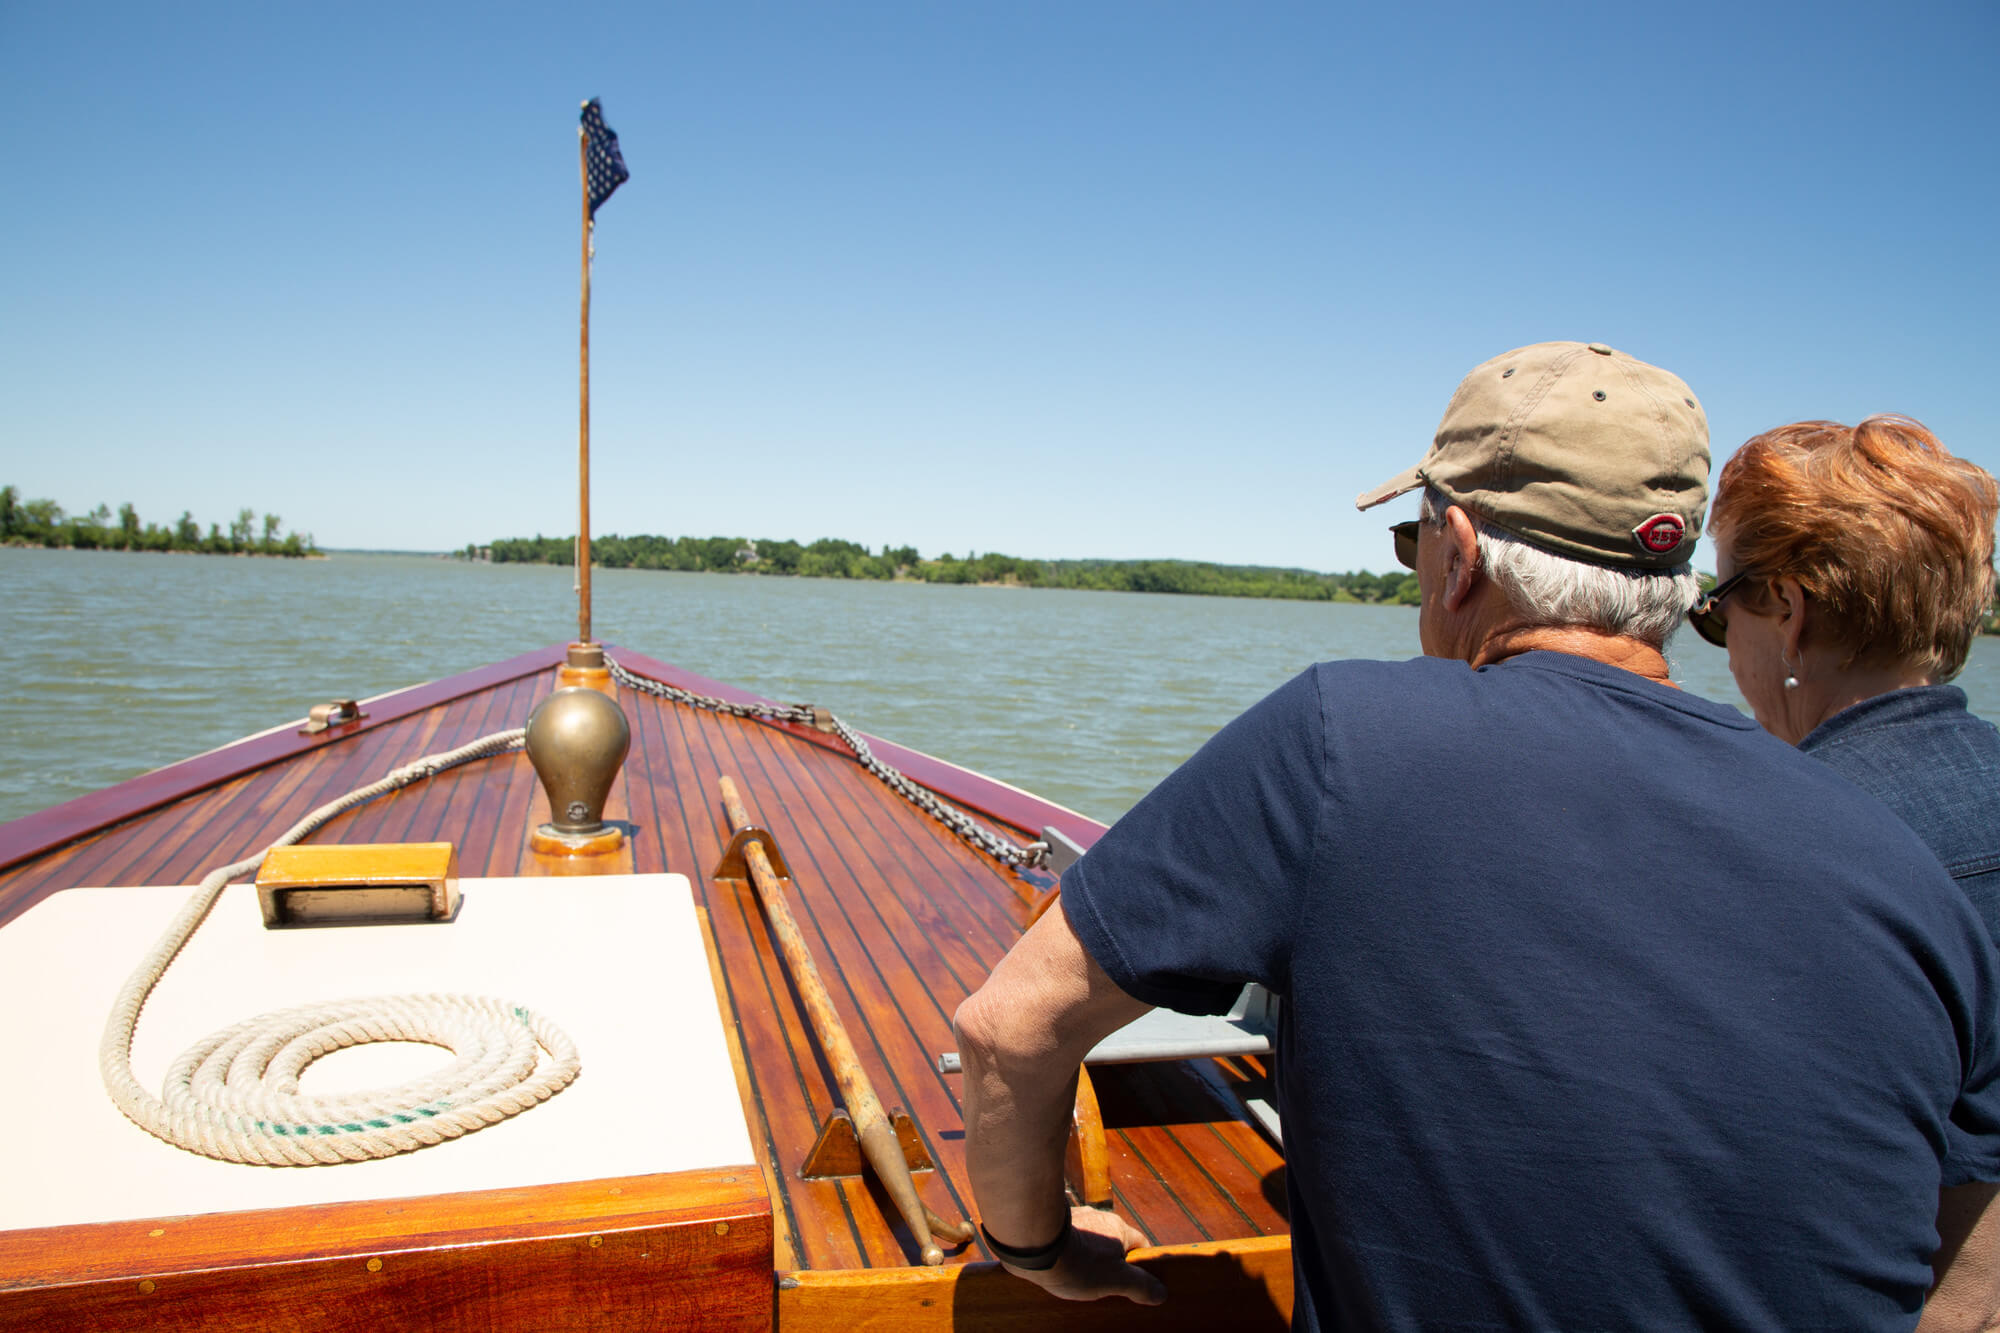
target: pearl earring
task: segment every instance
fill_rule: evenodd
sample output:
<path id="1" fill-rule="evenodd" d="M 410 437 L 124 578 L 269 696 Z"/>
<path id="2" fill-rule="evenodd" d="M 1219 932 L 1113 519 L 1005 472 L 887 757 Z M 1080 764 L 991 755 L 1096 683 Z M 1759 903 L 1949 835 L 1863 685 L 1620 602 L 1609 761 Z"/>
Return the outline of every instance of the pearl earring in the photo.
<path id="1" fill-rule="evenodd" d="M 1798 668 L 1794 668 L 1790 663 L 1788 657 L 1781 653 L 1781 662 L 1787 669 L 1787 674 L 1783 681 L 1783 686 L 1787 691 L 1799 689 L 1800 683 L 1797 673 Z"/>

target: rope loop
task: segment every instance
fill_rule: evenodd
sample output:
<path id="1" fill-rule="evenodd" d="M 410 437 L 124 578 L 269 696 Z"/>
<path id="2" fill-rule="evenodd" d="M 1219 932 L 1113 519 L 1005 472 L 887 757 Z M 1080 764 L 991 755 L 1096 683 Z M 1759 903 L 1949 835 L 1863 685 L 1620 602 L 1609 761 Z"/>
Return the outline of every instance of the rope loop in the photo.
<path id="1" fill-rule="evenodd" d="M 327 1164 L 387 1157 L 455 1138 L 509 1117 L 554 1095 L 579 1076 L 581 1059 L 574 1044 L 552 1021 L 524 1007 L 496 998 L 433 994 L 376 998 L 306 1005 L 264 1015 L 212 1034 L 182 1053 L 170 1066 L 158 1098 L 139 1085 L 131 1064 L 132 1039 L 145 1001 L 229 884 L 258 870 L 269 850 L 296 843 L 350 808 L 465 762 L 521 748 L 525 732 L 515 728 L 410 762 L 377 781 L 317 808 L 256 856 L 211 871 L 128 979 L 113 1004 L 99 1047 L 100 1072 L 108 1093 L 129 1120 L 169 1143 L 217 1160 L 274 1166 Z M 443 1047 L 458 1057 L 444 1069 L 397 1086 L 320 1097 L 299 1092 L 299 1077 L 312 1062 L 336 1050 L 376 1041 L 418 1042 Z"/>

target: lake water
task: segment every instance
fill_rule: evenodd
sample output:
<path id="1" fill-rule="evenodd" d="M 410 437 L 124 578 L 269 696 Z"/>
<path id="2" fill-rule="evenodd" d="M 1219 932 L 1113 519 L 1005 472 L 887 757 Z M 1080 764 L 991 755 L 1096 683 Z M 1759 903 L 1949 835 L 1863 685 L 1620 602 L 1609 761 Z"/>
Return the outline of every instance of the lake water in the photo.
<path id="1" fill-rule="evenodd" d="M 597 637 L 781 700 L 822 703 L 859 728 L 983 772 L 1109 822 L 1236 714 L 1316 659 L 1413 657 L 1418 651 L 1415 609 L 1319 603 L 600 570 L 593 577 Z M 311 561 L 0 549 L 0 822 L 291 720 L 331 697 L 364 697 L 461 671 L 575 636 L 572 571 L 544 566 L 475 565 L 416 556 L 342 555 Z M 1690 690 L 1741 705 L 1721 652 L 1683 632 L 1671 653 L 1674 677 Z M 1961 681 L 1981 715 L 2000 718 L 2000 639 L 1982 638 Z"/>

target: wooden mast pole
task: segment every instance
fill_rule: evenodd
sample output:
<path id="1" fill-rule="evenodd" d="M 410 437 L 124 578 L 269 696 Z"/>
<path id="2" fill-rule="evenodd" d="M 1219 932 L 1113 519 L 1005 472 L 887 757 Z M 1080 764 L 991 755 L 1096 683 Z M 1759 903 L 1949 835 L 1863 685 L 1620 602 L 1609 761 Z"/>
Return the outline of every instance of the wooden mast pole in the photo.
<path id="1" fill-rule="evenodd" d="M 579 623 L 578 642 L 584 645 L 591 644 L 591 575 L 589 505 L 590 496 L 589 463 L 590 394 L 589 389 L 589 356 L 591 253 L 592 224 L 589 187 L 586 131 L 579 126 L 579 164 L 582 195 L 581 307 L 580 320 L 579 533 L 576 552 Z"/>

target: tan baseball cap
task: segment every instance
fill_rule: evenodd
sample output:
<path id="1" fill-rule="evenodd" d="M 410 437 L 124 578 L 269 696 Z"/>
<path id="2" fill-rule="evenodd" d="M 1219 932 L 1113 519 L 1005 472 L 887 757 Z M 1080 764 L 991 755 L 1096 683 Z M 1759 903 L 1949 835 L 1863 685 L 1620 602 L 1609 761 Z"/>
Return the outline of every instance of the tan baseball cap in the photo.
<path id="1" fill-rule="evenodd" d="M 1639 568 L 1675 567 L 1691 559 L 1703 521 L 1709 470 L 1708 427 L 1701 405 L 1681 378 L 1599 343 L 1549 342 L 1516 349 L 1481 364 L 1460 382 L 1423 461 L 1356 499 L 1363 511 L 1429 483 L 1466 510 L 1537 546 L 1592 563 Z"/>

